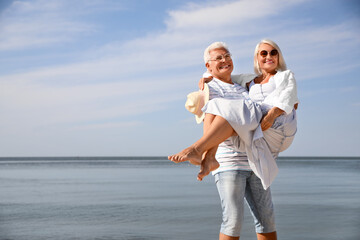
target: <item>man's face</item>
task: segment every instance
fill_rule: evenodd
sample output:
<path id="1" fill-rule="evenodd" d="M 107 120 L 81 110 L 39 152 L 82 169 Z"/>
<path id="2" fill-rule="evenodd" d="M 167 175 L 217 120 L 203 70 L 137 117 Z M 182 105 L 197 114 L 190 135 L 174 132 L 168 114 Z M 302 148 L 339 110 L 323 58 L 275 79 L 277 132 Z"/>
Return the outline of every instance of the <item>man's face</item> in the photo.
<path id="1" fill-rule="evenodd" d="M 229 77 L 231 74 L 233 70 L 233 62 L 230 54 L 226 49 L 220 48 L 219 49 L 215 49 L 210 51 L 210 61 L 206 63 L 206 66 L 208 70 L 215 78 L 220 78 L 218 79 Z"/>

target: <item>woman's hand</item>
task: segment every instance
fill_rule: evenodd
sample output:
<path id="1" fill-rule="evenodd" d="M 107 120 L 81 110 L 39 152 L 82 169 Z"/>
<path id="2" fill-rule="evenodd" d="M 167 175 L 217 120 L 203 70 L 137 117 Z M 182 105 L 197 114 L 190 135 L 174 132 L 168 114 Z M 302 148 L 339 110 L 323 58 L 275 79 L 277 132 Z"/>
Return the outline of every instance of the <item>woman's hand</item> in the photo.
<path id="1" fill-rule="evenodd" d="M 262 131 L 265 131 L 270 128 L 273 124 L 275 120 L 275 119 L 272 115 L 266 114 L 268 115 L 265 115 L 261 121 L 261 125 Z"/>
<path id="2" fill-rule="evenodd" d="M 262 131 L 266 131 L 268 129 L 272 126 L 274 122 L 277 117 L 284 113 L 284 111 L 276 107 L 273 107 L 273 108 L 269 110 L 267 114 L 265 115 L 261 121 L 261 125 Z"/>
<path id="3" fill-rule="evenodd" d="M 210 82 L 213 78 L 214 77 L 210 76 L 206 78 L 201 78 L 199 81 L 198 85 L 200 90 L 203 90 L 204 88 L 204 84 Z"/>

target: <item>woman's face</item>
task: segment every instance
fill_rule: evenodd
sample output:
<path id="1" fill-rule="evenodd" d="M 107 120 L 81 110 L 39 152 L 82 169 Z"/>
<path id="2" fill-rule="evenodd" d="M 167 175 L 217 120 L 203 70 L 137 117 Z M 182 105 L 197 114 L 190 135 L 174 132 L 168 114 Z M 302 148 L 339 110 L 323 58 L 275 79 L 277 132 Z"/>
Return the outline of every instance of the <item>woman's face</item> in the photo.
<path id="1" fill-rule="evenodd" d="M 260 45 L 259 50 L 257 54 L 257 58 L 261 71 L 268 73 L 276 73 L 276 69 L 278 68 L 279 58 L 279 54 L 277 50 L 272 46 L 268 44 L 264 43 Z"/>

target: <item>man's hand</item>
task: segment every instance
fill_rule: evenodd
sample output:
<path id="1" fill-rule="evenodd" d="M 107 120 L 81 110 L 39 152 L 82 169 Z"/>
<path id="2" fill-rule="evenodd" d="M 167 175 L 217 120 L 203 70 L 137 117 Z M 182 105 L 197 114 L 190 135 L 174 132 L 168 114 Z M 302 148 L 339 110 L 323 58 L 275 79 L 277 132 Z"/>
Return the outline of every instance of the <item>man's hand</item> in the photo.
<path id="1" fill-rule="evenodd" d="M 204 84 L 210 82 L 213 78 L 214 77 L 210 76 L 206 78 L 201 78 L 199 81 L 198 85 L 200 90 L 204 90 Z"/>
<path id="2" fill-rule="evenodd" d="M 298 107 L 298 103 L 297 102 L 294 106 L 294 108 L 296 111 Z"/>

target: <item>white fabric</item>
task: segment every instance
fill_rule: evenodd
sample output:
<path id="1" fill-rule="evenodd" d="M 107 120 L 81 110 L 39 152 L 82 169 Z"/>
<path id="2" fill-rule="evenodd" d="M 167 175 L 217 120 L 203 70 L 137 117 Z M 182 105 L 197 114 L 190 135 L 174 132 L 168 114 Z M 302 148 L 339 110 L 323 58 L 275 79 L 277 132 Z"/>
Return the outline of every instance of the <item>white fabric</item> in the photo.
<path id="1" fill-rule="evenodd" d="M 272 92 L 266 99 L 263 103 L 277 107 L 286 112 L 286 114 L 290 114 L 293 109 L 295 104 L 298 103 L 297 91 L 297 87 L 295 78 L 293 72 L 290 70 L 283 71 L 279 71 L 273 76 L 276 87 L 275 91 Z M 239 84 L 245 88 L 247 83 L 251 81 L 257 76 L 254 74 L 242 74 L 238 75 L 232 75 L 232 81 Z"/>
<path id="2" fill-rule="evenodd" d="M 271 153 L 267 144 L 264 139 L 261 128 L 259 124 L 262 116 L 260 105 L 254 103 L 249 97 L 245 89 L 241 88 L 239 89 L 237 84 L 228 84 L 226 85 L 235 86 L 231 89 L 240 91 L 236 98 L 231 98 L 227 95 L 235 96 L 236 92 L 229 93 L 218 87 L 220 85 L 226 84 L 221 81 L 214 78 L 214 80 L 209 83 L 210 95 L 210 100 L 203 109 L 204 112 L 221 116 L 226 119 L 240 137 L 233 138 L 233 141 L 239 141 L 232 147 L 234 150 L 237 145 L 239 151 L 245 151 L 247 155 L 249 165 L 252 171 L 261 179 L 264 189 L 267 189 L 275 178 L 278 172 L 276 162 Z M 221 159 L 218 160 L 221 167 Z M 215 95 L 222 97 L 214 97 Z"/>
<path id="3" fill-rule="evenodd" d="M 239 135 L 239 137 L 234 140 L 234 145 L 239 147 L 237 148 L 240 152 L 245 149 L 248 155 L 250 166 L 254 173 L 261 179 L 265 189 L 269 186 L 276 176 L 278 172 L 278 169 L 275 160 L 279 152 L 283 151 L 290 146 L 296 133 L 297 125 L 296 113 L 294 109 L 294 104 L 298 102 L 296 82 L 293 73 L 289 70 L 279 72 L 272 77 L 276 87 L 273 92 L 267 95 L 262 103 L 262 107 L 267 106 L 267 110 L 274 106 L 283 110 L 287 113 L 278 117 L 275 121 L 272 127 L 263 133 L 261 130 L 257 130 L 265 136 L 259 141 L 253 142 L 252 148 L 246 147 L 247 138 L 241 135 L 241 129 L 239 130 L 242 126 L 243 111 L 239 109 L 236 102 L 232 108 L 228 102 L 226 109 L 223 108 L 223 104 L 213 108 L 218 110 L 217 114 L 225 118 Z M 232 75 L 232 81 L 238 83 L 246 88 L 246 84 L 254 79 L 257 76 L 253 74 L 243 74 L 239 75 Z M 270 157 L 268 151 L 269 147 L 272 154 Z M 263 148 L 265 142 L 268 147 Z M 236 124 L 238 120 L 240 124 Z M 256 159 L 260 160 L 257 163 Z"/>
<path id="4" fill-rule="evenodd" d="M 276 86 L 274 82 L 274 78 L 272 76 L 267 83 L 263 84 L 255 84 L 254 80 L 250 82 L 249 89 L 249 96 L 251 99 L 251 100 L 260 104 L 264 101 L 266 97 L 272 93 L 276 88 Z"/>
<path id="5" fill-rule="evenodd" d="M 221 166 L 211 173 L 214 175 L 219 172 L 222 172 L 232 170 L 244 170 L 251 171 L 251 168 L 248 162 L 248 158 L 244 150 L 240 151 L 236 150 L 236 146 L 234 146 L 234 137 L 230 137 L 230 138 L 221 143 L 218 148 L 216 154 L 216 158 L 220 165 Z M 249 99 L 246 89 L 241 86 L 237 84 L 229 84 L 224 82 L 217 79 L 215 79 L 208 83 L 209 91 L 209 99 L 221 98 L 230 99 L 240 99 L 245 98 Z M 201 110 L 205 111 L 206 107 Z M 221 107 L 227 107 L 225 105 Z"/>
<path id="6" fill-rule="evenodd" d="M 263 103 L 268 95 L 269 95 L 274 91 L 276 87 L 273 77 L 271 77 L 267 83 L 263 84 L 256 84 L 255 85 L 254 80 L 250 82 L 249 89 L 249 96 L 251 100 L 261 105 L 261 107 L 263 115 L 265 115 L 273 106 Z"/>
<path id="7" fill-rule="evenodd" d="M 295 136 L 297 129 L 297 123 L 296 112 L 294 108 L 290 114 L 283 114 L 277 117 L 274 122 L 272 126 L 267 130 L 263 132 L 266 141 L 272 153 L 274 158 L 276 159 L 279 153 L 287 149 L 291 144 Z M 252 101 L 256 102 L 261 105 L 262 113 L 265 114 L 274 106 L 265 103 L 268 96 L 270 96 L 276 89 L 274 77 L 271 77 L 267 83 L 263 84 L 255 84 L 254 81 L 251 81 L 249 87 L 249 95 Z"/>
<path id="8" fill-rule="evenodd" d="M 297 130 L 297 121 L 296 110 L 294 109 L 290 114 L 286 115 L 282 115 L 275 119 L 275 121 L 271 128 L 263 132 L 264 137 L 274 158 L 276 159 L 279 153 L 285 151 L 292 143 L 295 137 Z"/>

